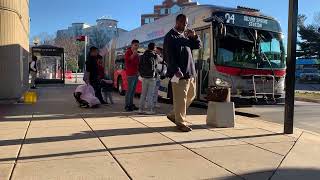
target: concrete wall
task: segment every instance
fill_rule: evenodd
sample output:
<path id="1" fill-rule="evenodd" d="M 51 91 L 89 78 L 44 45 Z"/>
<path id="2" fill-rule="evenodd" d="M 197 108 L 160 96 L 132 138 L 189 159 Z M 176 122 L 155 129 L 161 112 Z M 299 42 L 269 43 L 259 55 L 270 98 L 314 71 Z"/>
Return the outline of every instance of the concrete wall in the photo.
<path id="1" fill-rule="evenodd" d="M 29 0 L 0 0 L 0 85 L 0 100 L 17 99 L 21 97 L 23 93 L 28 87 L 28 74 L 29 40 Z"/>

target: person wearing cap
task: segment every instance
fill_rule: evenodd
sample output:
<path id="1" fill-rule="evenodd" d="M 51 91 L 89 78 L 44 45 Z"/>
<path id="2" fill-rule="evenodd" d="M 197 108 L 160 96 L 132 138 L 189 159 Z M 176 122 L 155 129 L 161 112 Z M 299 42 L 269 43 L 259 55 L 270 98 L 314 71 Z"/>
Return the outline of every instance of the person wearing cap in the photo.
<path id="1" fill-rule="evenodd" d="M 31 76 L 31 89 L 36 89 L 35 82 L 37 74 L 37 58 L 38 57 L 34 56 L 33 55 L 32 60 L 29 64 L 29 72 Z"/>
<path id="2" fill-rule="evenodd" d="M 97 48 L 93 46 L 90 49 L 88 58 L 86 62 L 86 78 L 84 79 L 86 83 L 91 85 L 94 89 L 95 91 L 95 95 L 99 100 L 101 104 L 106 104 L 106 103 L 103 98 L 101 91 L 101 86 L 99 76 L 98 61 L 97 63 L 98 53 L 98 48 Z"/>

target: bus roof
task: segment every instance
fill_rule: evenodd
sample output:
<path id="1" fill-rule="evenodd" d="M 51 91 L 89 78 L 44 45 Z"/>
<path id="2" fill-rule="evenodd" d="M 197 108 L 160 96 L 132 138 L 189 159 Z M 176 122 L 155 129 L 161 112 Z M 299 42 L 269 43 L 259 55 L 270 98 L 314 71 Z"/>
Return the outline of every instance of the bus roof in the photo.
<path id="1" fill-rule="evenodd" d="M 171 14 L 167 16 L 161 18 L 152 23 L 144 25 L 131 31 L 127 32 L 120 33 L 118 38 L 113 39 L 116 49 L 130 46 L 132 40 L 135 39 L 139 40 L 141 42 L 151 41 L 156 39 L 163 38 L 167 32 L 168 32 L 174 27 L 175 23 L 175 18 L 178 14 L 182 13 L 188 16 L 191 27 L 188 27 L 194 29 L 202 27 L 210 26 L 210 22 L 204 22 L 203 20 L 212 16 L 212 13 L 217 12 L 229 12 L 241 14 L 245 14 L 252 15 L 254 12 L 254 16 L 268 19 L 272 20 L 277 21 L 277 20 L 269 16 L 267 16 L 257 11 L 253 12 L 250 9 L 246 10 L 242 8 L 231 8 L 219 6 L 211 5 L 197 5 L 199 6 L 188 7 L 179 12 L 175 14 Z"/>

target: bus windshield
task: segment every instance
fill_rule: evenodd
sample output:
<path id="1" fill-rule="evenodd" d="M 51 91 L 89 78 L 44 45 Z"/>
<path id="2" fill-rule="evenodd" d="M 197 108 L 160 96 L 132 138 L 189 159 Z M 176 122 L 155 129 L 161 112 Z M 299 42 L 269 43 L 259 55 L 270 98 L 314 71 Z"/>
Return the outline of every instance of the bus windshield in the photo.
<path id="1" fill-rule="evenodd" d="M 280 69 L 285 68 L 285 53 L 282 40 L 281 34 L 277 33 L 260 30 L 256 31 L 252 29 L 236 27 L 227 27 L 227 33 L 226 37 L 220 38 L 217 43 L 218 47 L 217 52 L 217 58 L 216 63 L 219 65 L 242 68 L 261 69 Z"/>

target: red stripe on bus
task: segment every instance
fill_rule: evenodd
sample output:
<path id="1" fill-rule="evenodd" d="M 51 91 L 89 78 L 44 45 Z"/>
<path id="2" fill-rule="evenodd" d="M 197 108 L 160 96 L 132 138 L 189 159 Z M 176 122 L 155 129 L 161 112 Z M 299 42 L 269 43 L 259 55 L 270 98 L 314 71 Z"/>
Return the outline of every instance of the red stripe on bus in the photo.
<path id="1" fill-rule="evenodd" d="M 273 74 L 272 70 L 268 70 L 254 69 L 244 68 L 246 69 L 233 67 L 220 66 L 216 66 L 216 68 L 218 72 L 230 75 L 238 76 L 255 75 L 273 75 Z M 281 77 L 285 76 L 286 72 L 286 70 L 284 69 L 280 70 L 274 70 L 274 72 L 275 76 L 280 77 Z"/>

